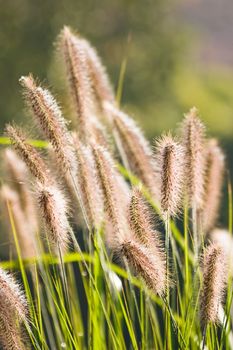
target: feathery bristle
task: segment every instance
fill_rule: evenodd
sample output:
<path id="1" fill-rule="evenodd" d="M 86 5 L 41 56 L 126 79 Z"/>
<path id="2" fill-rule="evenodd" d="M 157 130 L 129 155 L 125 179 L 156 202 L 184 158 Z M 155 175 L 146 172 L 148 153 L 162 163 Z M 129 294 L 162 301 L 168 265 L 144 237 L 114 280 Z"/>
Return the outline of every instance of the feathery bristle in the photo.
<path id="1" fill-rule="evenodd" d="M 105 107 L 108 112 L 112 115 L 114 126 L 118 135 L 125 155 L 127 159 L 127 162 L 132 172 L 135 173 L 144 184 L 152 193 L 156 199 L 157 191 L 154 176 L 154 171 L 155 169 L 153 161 L 152 152 L 149 144 L 143 135 L 140 129 L 133 120 L 127 115 L 113 106 L 113 105 L 109 103 L 105 103 Z"/>
<path id="2" fill-rule="evenodd" d="M 128 215 L 130 227 L 135 237 L 143 244 L 148 247 L 152 247 L 154 244 L 157 246 L 156 242 L 155 242 L 157 234 L 153 226 L 152 221 L 152 217 L 148 203 L 145 200 L 141 191 L 138 187 L 134 187 L 132 193 L 131 199 L 129 205 L 128 211 Z"/>
<path id="3" fill-rule="evenodd" d="M 26 347 L 23 341 L 23 336 L 20 328 L 21 327 L 16 324 L 16 319 L 7 321 L 3 319 L 1 315 L 0 316 L 0 345 L 2 350 L 21 350 L 26 348 Z"/>
<path id="4" fill-rule="evenodd" d="M 80 143 L 78 139 L 77 135 L 74 135 L 74 140 L 76 148 L 77 159 L 78 163 L 78 170 L 77 174 L 78 178 L 78 183 L 80 190 L 82 200 L 88 220 L 89 226 L 93 227 L 98 228 L 102 220 L 103 210 L 102 206 L 102 201 L 100 189 L 97 182 L 96 171 L 92 152 L 90 148 Z"/>
<path id="5" fill-rule="evenodd" d="M 7 214 L 7 218 L 9 214 L 8 211 L 8 204 L 12 213 L 17 234 L 20 247 L 21 256 L 26 259 L 36 256 L 34 235 L 35 233 L 35 227 L 30 227 L 31 223 L 23 210 L 18 193 L 13 190 L 7 185 L 3 185 L 0 192 L 2 198 L 6 205 L 6 210 Z M 9 222 L 9 217 L 6 221 Z"/>
<path id="6" fill-rule="evenodd" d="M 92 114 L 93 110 L 93 94 L 90 80 L 88 72 L 88 63 L 87 58 L 86 49 L 82 43 L 71 31 L 68 27 L 64 27 L 59 37 L 59 47 L 63 54 L 69 81 L 70 85 L 71 94 L 73 98 L 78 117 L 78 121 L 79 123 L 78 127 L 79 135 L 84 141 L 88 139 L 88 132 L 89 118 Z"/>
<path id="7" fill-rule="evenodd" d="M 2 318 L 11 318 L 16 314 L 19 319 L 26 322 L 28 312 L 27 303 L 24 295 L 19 285 L 15 281 L 13 277 L 7 272 L 0 268 L 0 291 L 1 313 Z"/>
<path id="8" fill-rule="evenodd" d="M 232 276 L 233 274 L 233 253 L 232 255 L 233 247 L 233 239 L 231 233 L 225 229 L 216 228 L 210 232 L 209 236 L 212 242 L 213 242 L 218 246 L 220 246 L 223 250 L 228 263 L 227 266 L 229 267 L 229 271 Z"/>
<path id="9" fill-rule="evenodd" d="M 10 125 L 7 125 L 6 130 L 7 135 L 9 136 L 13 144 L 16 151 L 21 158 L 25 163 L 33 176 L 39 181 L 44 184 L 51 182 L 48 172 L 48 170 L 46 166 L 39 153 L 35 149 L 34 147 L 29 144 L 26 140 L 26 138 L 23 133 L 19 128 L 14 127 Z"/>
<path id="10" fill-rule="evenodd" d="M 83 39 L 79 39 L 85 50 L 86 50 L 89 73 L 90 76 L 92 81 L 92 85 L 96 95 L 100 102 L 101 103 L 103 103 L 103 101 L 107 101 L 111 103 L 114 103 L 115 98 L 113 89 L 109 80 L 109 78 L 99 56 L 96 51 L 91 45 L 88 41 L 82 38 Z"/>
<path id="11" fill-rule="evenodd" d="M 61 111 L 55 100 L 48 90 L 36 85 L 34 80 L 32 76 L 28 76 L 26 77 L 21 77 L 20 82 L 24 89 L 24 93 L 27 103 L 31 109 L 36 120 L 42 130 L 51 143 L 55 151 L 55 154 L 58 162 L 61 166 L 62 171 L 66 172 L 69 170 L 75 169 L 75 161 L 73 149 L 72 150 L 71 136 L 67 129 L 65 120 L 62 115 Z"/>
<path id="12" fill-rule="evenodd" d="M 13 188 L 17 193 L 19 197 L 20 203 L 28 224 L 30 228 L 31 233 L 36 232 L 38 228 L 38 224 L 37 217 L 34 200 L 33 196 L 28 188 L 29 178 L 29 173 L 25 163 L 21 160 L 13 150 L 7 147 L 3 155 L 5 164 L 12 183 Z"/>
<path id="13" fill-rule="evenodd" d="M 109 152 L 102 147 L 103 146 L 93 145 L 92 150 L 94 157 L 95 164 L 97 172 L 97 178 L 101 188 L 103 194 L 104 206 L 104 210 L 107 215 L 107 220 L 110 221 L 114 231 L 114 239 L 121 240 L 123 236 L 127 235 L 127 224 L 125 218 L 124 211 L 126 207 L 126 203 L 124 203 L 122 192 L 125 189 L 120 186 L 119 178 L 119 174 L 116 172 L 114 163 Z"/>
<path id="14" fill-rule="evenodd" d="M 0 343 L 4 350 L 20 350 L 24 348 L 21 333 L 20 327 L 17 323 L 21 323 L 27 321 L 28 309 L 26 299 L 19 285 L 15 281 L 13 277 L 7 272 L 0 268 L 0 307 L 1 311 L 0 320 Z"/>
<path id="15" fill-rule="evenodd" d="M 203 262 L 203 282 L 202 289 L 200 297 L 200 310 L 201 318 L 203 325 L 205 325 L 210 322 L 215 323 L 218 321 L 218 311 L 223 299 L 227 278 L 228 276 L 226 270 L 226 261 L 224 252 L 222 248 L 212 242 L 204 251 Z"/>
<path id="16" fill-rule="evenodd" d="M 183 143 L 185 151 L 185 167 L 186 189 L 188 196 L 189 203 L 192 208 L 201 208 L 203 204 L 204 184 L 205 163 L 204 150 L 205 129 L 203 124 L 199 118 L 197 109 L 194 106 L 187 115 L 186 115 L 182 125 L 182 135 Z"/>
<path id="17" fill-rule="evenodd" d="M 219 212 L 222 186 L 223 186 L 223 181 L 225 157 L 221 149 L 218 145 L 218 140 L 212 139 L 208 141 L 206 153 L 207 151 L 206 160 L 207 164 L 205 189 L 203 209 L 203 226 L 204 232 L 208 232 L 215 224 L 218 217 Z"/>
<path id="18" fill-rule="evenodd" d="M 66 251 L 69 241 L 69 235 L 70 227 L 68 219 L 68 208 L 66 200 L 63 194 L 60 189 L 54 186 L 47 186 L 37 183 L 37 196 L 39 205 L 46 227 L 48 231 L 47 238 L 49 243 L 55 252 L 59 248 L 62 252 Z"/>
<path id="19" fill-rule="evenodd" d="M 184 152 L 183 147 L 168 134 L 161 137 L 156 143 L 156 158 L 158 169 L 159 180 L 160 186 L 160 193 L 161 207 L 162 213 L 166 216 L 176 216 L 178 213 L 180 208 L 182 197 L 182 193 L 184 178 L 184 165 L 183 161 L 184 157 Z"/>
<path id="20" fill-rule="evenodd" d="M 120 254 L 125 257 L 129 265 L 129 266 L 133 268 L 136 274 L 143 278 L 148 288 L 152 290 L 156 293 L 161 296 L 165 294 L 166 278 L 166 271 L 164 261 L 159 260 L 162 257 L 154 255 L 154 252 L 147 248 L 142 246 L 137 242 L 132 240 L 128 240 L 121 243 L 120 248 Z"/>

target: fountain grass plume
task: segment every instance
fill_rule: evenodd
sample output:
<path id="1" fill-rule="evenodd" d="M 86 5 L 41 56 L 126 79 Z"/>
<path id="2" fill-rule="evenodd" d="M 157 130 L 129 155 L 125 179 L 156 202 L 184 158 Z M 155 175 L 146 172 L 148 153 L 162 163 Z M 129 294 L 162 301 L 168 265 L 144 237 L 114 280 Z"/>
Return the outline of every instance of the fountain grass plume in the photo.
<path id="1" fill-rule="evenodd" d="M 46 229 L 48 231 L 47 236 L 47 240 L 53 251 L 57 253 L 59 248 L 63 254 L 67 249 L 70 241 L 70 237 L 69 233 L 70 231 L 70 227 L 68 219 L 69 208 L 65 197 L 62 192 L 57 186 L 53 185 L 48 186 L 38 183 L 37 184 L 37 198 L 40 210 L 45 223 Z"/>
<path id="2" fill-rule="evenodd" d="M 204 232 L 207 232 L 214 227 L 219 214 L 220 204 L 222 192 L 224 171 L 225 169 L 225 157 L 223 152 L 219 146 L 216 139 L 212 139 L 208 141 L 206 149 L 206 161 L 207 165 L 206 176 L 205 188 L 203 209 L 202 214 L 203 224 L 203 228 Z"/>
<path id="3" fill-rule="evenodd" d="M 127 165 L 130 169 L 142 182 L 151 192 L 156 199 L 157 197 L 157 190 L 155 181 L 154 176 L 155 165 L 153 160 L 152 151 L 148 141 L 145 138 L 140 128 L 136 124 L 133 119 L 128 116 L 127 114 L 121 111 L 111 104 L 109 103 L 105 103 L 105 108 L 111 115 L 113 120 L 113 124 L 116 131 L 122 147 L 125 157 L 127 161 Z"/>
<path id="4" fill-rule="evenodd" d="M 186 189 L 190 206 L 192 208 L 200 209 L 203 205 L 204 188 L 205 174 L 205 128 L 198 116 L 198 110 L 194 107 L 190 109 L 189 113 L 186 114 L 182 124 L 182 136 L 183 144 L 185 151 L 185 169 Z"/>
<path id="5" fill-rule="evenodd" d="M 114 104 L 115 97 L 114 92 L 105 68 L 101 61 L 101 60 L 96 50 L 91 45 L 88 41 L 83 38 L 79 38 L 80 42 L 83 46 L 86 52 L 89 72 L 89 76 L 90 76 L 94 92 L 101 104 L 105 101 L 107 101 Z"/>
<path id="6" fill-rule="evenodd" d="M 90 147 L 84 145 L 80 142 L 77 134 L 74 134 L 74 140 L 76 151 L 78 165 L 77 180 L 86 214 L 88 222 L 88 226 L 94 228 L 98 228 L 102 222 L 103 216 L 103 204 L 100 187 L 97 181 L 96 169 L 94 163 L 93 154 Z"/>
<path id="7" fill-rule="evenodd" d="M 10 138 L 19 157 L 24 161 L 31 173 L 40 183 L 45 184 L 50 183 L 51 179 L 47 168 L 42 158 L 35 148 L 28 143 L 27 139 L 22 130 L 15 126 L 7 125 L 6 128 L 6 133 Z"/>
<path id="8" fill-rule="evenodd" d="M 160 139 L 156 141 L 155 146 L 155 160 L 157 165 L 156 178 L 158 178 L 158 182 L 160 185 L 160 202 L 162 214 L 164 215 L 164 218 L 176 216 L 179 212 L 182 202 L 184 178 L 184 150 L 182 146 L 169 134 L 167 135 L 163 135 Z"/>
<path id="9" fill-rule="evenodd" d="M 20 202 L 20 198 L 18 193 L 7 185 L 2 185 L 0 193 L 1 198 L 5 203 L 7 222 L 9 223 L 8 205 L 10 205 L 18 238 L 20 249 L 21 254 L 24 259 L 30 258 L 36 256 L 35 243 L 35 226 L 30 225 L 33 223 L 30 219 L 26 214 L 27 214 L 22 207 L 22 203 Z"/>
<path id="10" fill-rule="evenodd" d="M 153 291 L 160 296 L 164 296 L 166 287 L 166 270 L 164 260 L 161 260 L 161 256 L 156 256 L 152 250 L 140 244 L 136 241 L 131 239 L 132 240 L 125 240 L 120 244 L 119 253 L 121 257 L 126 259 L 127 262 L 134 272 L 143 279 L 149 289 Z"/>
<path id="11" fill-rule="evenodd" d="M 63 173 L 67 173 L 68 170 L 76 170 L 74 153 L 71 136 L 67 129 L 67 124 L 55 99 L 48 90 L 36 85 L 35 81 L 31 75 L 24 77 L 24 76 L 20 78 L 20 83 L 22 86 L 26 102 L 32 111 L 35 119 L 45 135 L 51 143 L 54 149 L 57 161 Z"/>
<path id="12" fill-rule="evenodd" d="M 92 86 L 90 81 L 88 63 L 86 49 L 79 38 L 74 34 L 72 32 L 69 28 L 65 26 L 59 36 L 58 41 L 58 46 L 63 55 L 70 87 L 70 91 L 74 104 L 77 115 L 78 121 L 78 129 L 79 135 L 82 141 L 87 141 L 89 137 L 88 131 L 89 127 L 89 119 L 93 113 L 94 106 Z"/>
<path id="13" fill-rule="evenodd" d="M 4 350 L 21 350 L 26 348 L 23 339 L 21 329 L 22 324 L 28 320 L 28 306 L 23 292 L 20 286 L 16 282 L 11 274 L 7 272 L 0 268 L 0 306 L 1 310 L 0 319 L 0 344 Z"/>
<path id="14" fill-rule="evenodd" d="M 104 204 L 104 212 L 107 214 L 105 219 L 110 222 L 113 230 L 113 235 L 107 238 L 109 244 L 113 246 L 118 243 L 127 235 L 128 231 L 128 226 L 125 218 L 125 214 L 124 210 L 126 209 L 127 203 L 124 203 L 124 194 L 120 192 L 124 192 L 124 188 L 120 186 L 119 175 L 115 168 L 114 162 L 109 152 L 101 146 L 94 144 L 92 148 L 97 174 L 97 178 L 102 192 Z"/>
<path id="15" fill-rule="evenodd" d="M 222 248 L 215 243 L 211 243 L 204 251 L 202 264 L 203 266 L 203 281 L 200 298 L 200 312 L 202 324 L 205 325 L 209 323 L 218 323 L 218 311 L 221 304 L 223 300 L 227 279 L 228 277 L 226 267 L 226 260 L 224 252 Z"/>

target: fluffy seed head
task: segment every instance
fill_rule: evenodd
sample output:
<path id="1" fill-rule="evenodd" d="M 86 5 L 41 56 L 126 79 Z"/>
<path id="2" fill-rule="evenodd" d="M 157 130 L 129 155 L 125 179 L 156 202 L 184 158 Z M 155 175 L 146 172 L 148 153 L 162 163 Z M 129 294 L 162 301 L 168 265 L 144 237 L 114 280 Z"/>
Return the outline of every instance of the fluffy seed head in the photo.
<path id="1" fill-rule="evenodd" d="M 208 143 L 206 149 L 206 161 L 207 165 L 206 176 L 205 188 L 203 210 L 203 226 L 204 232 L 208 232 L 215 224 L 218 217 L 221 197 L 221 190 L 222 190 L 225 160 L 224 154 L 218 144 L 217 140 L 211 139 Z"/>
<path id="2" fill-rule="evenodd" d="M 6 350 L 12 349 L 13 350 L 20 350 L 24 348 L 20 329 L 20 325 L 16 324 L 19 322 L 20 324 L 27 319 L 28 312 L 28 308 L 27 304 L 26 299 L 20 287 L 9 273 L 0 268 L 0 307 L 1 311 L 0 318 L 0 342 L 3 349 Z"/>
<path id="3" fill-rule="evenodd" d="M 70 85 L 70 89 L 73 99 L 75 107 L 77 112 L 78 118 L 79 135 L 82 139 L 84 141 L 88 140 L 88 132 L 89 118 L 93 112 L 93 94 L 90 80 L 88 72 L 89 71 L 86 50 L 81 40 L 74 35 L 68 27 L 64 27 L 59 37 L 59 46 L 64 58 L 67 73 Z"/>
<path id="4" fill-rule="evenodd" d="M 79 39 L 81 44 L 84 48 L 86 52 L 89 72 L 91 79 L 94 91 L 96 95 L 100 102 L 107 101 L 111 103 L 114 103 L 114 98 L 115 100 L 113 89 L 109 80 L 109 78 L 106 72 L 106 70 L 101 61 L 101 60 L 96 51 L 90 44 L 88 41 L 82 38 L 83 39 Z"/>
<path id="5" fill-rule="evenodd" d="M 214 231 L 213 229 L 209 235 L 209 236 L 212 242 L 214 242 L 216 245 L 221 247 L 224 252 L 224 254 L 228 263 L 227 266 L 229 267 L 229 271 L 233 276 L 233 253 L 232 255 L 233 247 L 233 240 L 232 236 L 229 231 L 228 231 L 225 229 L 215 228 Z"/>
<path id="6" fill-rule="evenodd" d="M 33 176 L 39 181 L 43 184 L 45 184 L 51 181 L 49 177 L 48 170 L 39 153 L 35 149 L 34 147 L 29 144 L 26 140 L 26 138 L 23 133 L 19 128 L 14 127 L 10 125 L 7 125 L 6 130 L 7 135 L 9 136 L 13 144 L 16 151 L 21 158 L 25 163 Z"/>
<path id="7" fill-rule="evenodd" d="M 18 318 L 18 319 L 24 321 L 27 319 L 28 309 L 26 300 L 24 294 L 19 285 L 15 281 L 11 274 L 7 272 L 0 268 L 0 297 L 1 311 L 1 315 L 2 319 L 6 319 L 13 318 L 15 314 Z"/>
<path id="8" fill-rule="evenodd" d="M 78 183 L 82 199 L 82 201 L 86 213 L 89 226 L 98 228 L 102 221 L 103 207 L 101 193 L 97 180 L 96 171 L 92 152 L 90 148 L 86 146 L 79 142 L 77 135 L 74 135 L 74 140 L 76 148 L 77 159 L 78 163 L 78 173 L 77 171 Z"/>
<path id="9" fill-rule="evenodd" d="M 175 216 L 179 211 L 181 203 L 182 197 L 182 193 L 184 178 L 184 165 L 183 161 L 184 157 L 184 152 L 183 147 L 168 134 L 164 136 L 156 142 L 156 160 L 158 168 L 158 174 L 160 186 L 161 208 L 164 216 Z"/>
<path id="10" fill-rule="evenodd" d="M 125 258 L 130 267 L 133 268 L 134 272 L 144 280 L 148 288 L 152 290 L 156 293 L 161 296 L 165 293 L 166 279 L 166 271 L 164 263 L 160 261 L 160 257 L 157 256 L 149 249 L 132 240 L 128 240 L 123 242 L 120 246 L 120 255 Z"/>
<path id="11" fill-rule="evenodd" d="M 203 263 L 203 282 L 201 294 L 200 299 L 200 308 L 201 318 L 203 325 L 204 325 L 210 322 L 215 324 L 218 320 L 218 313 L 219 307 L 222 303 L 227 280 L 226 261 L 224 252 L 222 248 L 214 243 L 212 243 L 204 250 Z"/>
<path id="12" fill-rule="evenodd" d="M 152 217 L 149 206 L 146 202 L 141 191 L 138 187 L 134 187 L 133 189 L 131 198 L 128 209 L 128 217 L 130 225 L 131 230 L 136 238 L 143 244 L 148 247 L 156 246 L 160 246 L 159 242 L 155 241 L 157 237 L 157 233 L 153 226 Z"/>
<path id="13" fill-rule="evenodd" d="M 112 116 L 115 129 L 118 137 L 120 141 L 121 147 L 124 153 L 123 155 L 123 159 L 126 158 L 128 167 L 130 167 L 131 171 L 135 173 L 144 184 L 152 193 L 156 199 L 157 194 L 156 187 L 154 179 L 154 168 L 155 170 L 151 149 L 149 144 L 143 135 L 140 129 L 133 120 L 133 119 L 115 107 L 111 104 L 105 102 L 105 108 Z"/>
<path id="14" fill-rule="evenodd" d="M 66 122 L 62 115 L 61 111 L 57 103 L 53 97 L 48 90 L 36 85 L 35 81 L 31 75 L 25 77 L 21 77 L 20 82 L 24 89 L 24 93 L 25 97 L 27 103 L 31 109 L 36 120 L 42 130 L 51 143 L 55 151 L 58 163 L 61 165 L 61 169 L 66 172 L 74 167 L 75 162 L 74 153 L 72 148 L 71 137 L 67 129 Z"/>
<path id="15" fill-rule="evenodd" d="M 12 213 L 17 234 L 21 253 L 22 257 L 26 259 L 32 257 L 36 256 L 34 235 L 35 233 L 35 226 L 31 226 L 31 222 L 27 216 L 21 205 L 20 199 L 18 193 L 10 188 L 9 186 L 3 185 L 1 189 L 0 194 L 2 199 L 5 203 L 7 222 L 9 222 L 8 204 Z"/>
<path id="16" fill-rule="evenodd" d="M 15 190 L 19 197 L 20 205 L 25 216 L 29 228 L 30 226 L 31 233 L 37 231 L 38 226 L 37 217 L 36 213 L 34 200 L 30 191 L 28 188 L 29 178 L 29 173 L 25 163 L 21 160 L 13 150 L 9 148 L 4 151 L 3 157 L 6 168 L 11 180 L 13 189 Z"/>
<path id="17" fill-rule="evenodd" d="M 127 205 L 124 201 L 122 192 L 124 192 L 124 188 L 120 184 L 119 178 L 120 176 L 116 171 L 114 163 L 109 152 L 105 150 L 102 146 L 93 145 L 92 148 L 97 174 L 98 182 L 102 191 L 104 203 L 104 210 L 107 215 L 107 221 L 110 222 L 113 229 L 114 234 L 113 240 L 110 244 L 114 244 L 114 240 L 117 241 L 121 240 L 123 236 L 127 233 L 127 224 L 125 218 L 124 211 Z"/>
<path id="18" fill-rule="evenodd" d="M 39 206 L 48 232 L 47 237 L 50 244 L 54 251 L 57 251 L 58 247 L 60 248 L 62 252 L 66 252 L 65 251 L 69 242 L 69 233 L 68 208 L 66 200 L 62 192 L 57 187 L 53 186 L 45 186 L 38 183 L 37 195 L 38 199 Z"/>
<path id="19" fill-rule="evenodd" d="M 185 151 L 185 169 L 186 189 L 190 205 L 193 208 L 201 208 L 203 204 L 204 182 L 205 164 L 204 149 L 205 129 L 203 124 L 199 118 L 197 109 L 194 106 L 187 115 L 186 115 L 182 125 L 182 138 Z"/>

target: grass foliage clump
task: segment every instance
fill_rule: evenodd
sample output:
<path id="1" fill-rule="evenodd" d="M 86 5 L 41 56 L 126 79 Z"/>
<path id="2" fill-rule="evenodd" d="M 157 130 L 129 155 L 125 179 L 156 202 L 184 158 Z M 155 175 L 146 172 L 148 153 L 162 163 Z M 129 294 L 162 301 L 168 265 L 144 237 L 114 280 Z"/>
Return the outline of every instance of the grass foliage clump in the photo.
<path id="1" fill-rule="evenodd" d="M 152 147 L 132 118 L 119 106 L 120 86 L 116 98 L 104 67 L 94 48 L 83 38 L 65 27 L 57 39 L 58 53 L 62 58 L 76 121 L 72 129 L 62 114 L 62 109 L 48 89 L 41 86 L 31 74 L 20 79 L 24 98 L 38 129 L 38 141 L 30 141 L 26 132 L 15 125 L 7 125 L 5 137 L 1 138 L 2 144 L 12 143 L 12 147 L 3 149 L 3 171 L 7 176 L 1 187 L 2 224 L 9 233 L 9 259 L 0 263 L 0 342 L 3 349 L 192 349 L 233 349 L 232 316 L 232 208 L 231 187 L 228 183 L 229 203 L 229 229 L 218 228 L 221 195 L 225 172 L 224 154 L 216 140 L 208 138 L 196 107 L 187 113 L 177 132 L 163 135 L 157 139 Z"/>

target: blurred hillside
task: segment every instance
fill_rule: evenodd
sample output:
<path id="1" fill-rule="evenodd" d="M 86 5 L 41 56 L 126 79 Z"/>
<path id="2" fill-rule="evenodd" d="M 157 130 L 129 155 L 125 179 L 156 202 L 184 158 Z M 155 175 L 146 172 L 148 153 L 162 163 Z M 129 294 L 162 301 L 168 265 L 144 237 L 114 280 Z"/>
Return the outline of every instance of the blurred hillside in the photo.
<path id="1" fill-rule="evenodd" d="M 0 107 L 2 128 L 6 120 L 22 118 L 23 106 L 19 90 L 18 79 L 21 75 L 32 72 L 42 80 L 49 76 L 51 85 L 55 85 L 54 90 L 61 92 L 59 86 L 56 82 L 60 82 L 59 69 L 56 70 L 53 60 L 53 43 L 64 24 L 69 25 L 78 30 L 96 46 L 106 65 L 111 76 L 113 84 L 117 85 L 121 64 L 126 56 L 128 61 L 123 101 L 135 106 L 136 110 L 144 113 L 144 106 L 153 105 L 157 102 L 166 101 L 171 97 L 170 82 L 180 50 L 179 46 L 180 36 L 175 31 L 171 14 L 172 8 L 168 1 L 158 0 L 146 0 L 142 2 L 129 1 L 125 0 L 111 1 L 107 0 L 99 1 L 90 0 L 86 1 L 62 0 L 41 1 L 39 7 L 37 1 L 25 0 L 12 0 L 7 2 L 0 0 L 0 74 L 1 78 L 0 83 L 1 96 Z"/>

